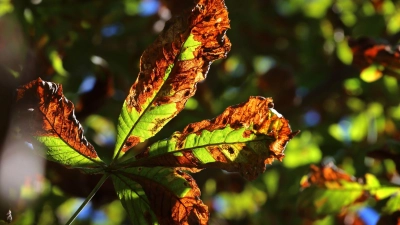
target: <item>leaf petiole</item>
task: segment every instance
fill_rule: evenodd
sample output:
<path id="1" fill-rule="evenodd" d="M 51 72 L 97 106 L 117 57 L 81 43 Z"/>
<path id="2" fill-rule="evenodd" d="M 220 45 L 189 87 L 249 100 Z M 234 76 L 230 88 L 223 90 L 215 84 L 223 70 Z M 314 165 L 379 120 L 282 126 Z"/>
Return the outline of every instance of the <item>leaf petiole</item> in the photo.
<path id="1" fill-rule="evenodd" d="M 71 217 L 66 224 L 67 225 L 73 224 L 72 223 L 78 215 L 86 205 L 92 198 L 100 188 L 103 184 L 109 177 L 111 175 L 107 174 L 104 174 L 100 180 L 96 185 L 89 195 L 87 196 L 85 200 L 75 212 Z"/>

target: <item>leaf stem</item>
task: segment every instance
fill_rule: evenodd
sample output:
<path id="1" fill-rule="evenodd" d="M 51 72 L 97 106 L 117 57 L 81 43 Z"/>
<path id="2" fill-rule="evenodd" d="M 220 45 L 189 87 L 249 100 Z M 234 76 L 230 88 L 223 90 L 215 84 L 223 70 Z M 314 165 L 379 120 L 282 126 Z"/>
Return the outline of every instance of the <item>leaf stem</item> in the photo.
<path id="1" fill-rule="evenodd" d="M 107 179 L 108 179 L 109 175 L 110 174 L 104 174 L 100 180 L 91 192 L 86 198 L 79 208 L 78 208 L 68 221 L 66 224 L 66 225 L 70 225 L 75 220 L 78 215 L 87 204 L 92 198 L 100 188 Z"/>

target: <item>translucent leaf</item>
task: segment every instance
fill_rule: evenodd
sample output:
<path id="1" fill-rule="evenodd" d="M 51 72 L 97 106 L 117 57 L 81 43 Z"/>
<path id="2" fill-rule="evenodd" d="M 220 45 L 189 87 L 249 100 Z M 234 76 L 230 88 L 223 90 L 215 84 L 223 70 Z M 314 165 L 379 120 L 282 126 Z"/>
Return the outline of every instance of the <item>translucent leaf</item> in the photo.
<path id="1" fill-rule="evenodd" d="M 66 99 L 62 92 L 62 86 L 51 82 L 45 82 L 39 78 L 17 89 L 17 104 L 19 119 L 23 124 L 21 126 L 23 134 L 36 139 L 47 147 L 46 155 L 48 159 L 57 162 L 66 166 L 77 167 L 87 167 L 87 169 L 94 167 L 98 167 L 103 165 L 94 148 L 86 139 L 83 134 L 83 130 L 79 122 L 75 119 L 74 108 L 72 102 Z"/>
<path id="2" fill-rule="evenodd" d="M 381 66 L 373 65 L 370 66 L 362 70 L 360 76 L 363 81 L 368 82 L 368 83 L 373 82 L 379 79 L 383 76 L 383 74 Z"/>
<path id="3" fill-rule="evenodd" d="M 396 212 L 396 211 L 400 211 L 400 195 L 398 194 L 390 198 L 387 202 L 385 206 L 382 210 L 382 212 L 387 213 L 385 214 L 390 214 Z"/>
<path id="4" fill-rule="evenodd" d="M 345 64 L 349 65 L 352 63 L 353 57 L 351 50 L 347 43 L 348 42 L 344 40 L 344 41 L 339 42 L 337 46 L 337 55 L 340 60 Z"/>
<path id="5" fill-rule="evenodd" d="M 123 205 L 127 211 L 131 221 L 134 224 L 163 224 L 174 225 L 187 224 L 195 222 L 199 224 L 207 224 L 208 218 L 208 210 L 207 206 L 203 204 L 200 198 L 200 191 L 192 177 L 184 172 L 177 169 L 160 167 L 153 167 L 151 168 L 141 167 L 120 170 L 112 176 L 113 182 L 118 195 L 121 200 Z"/>
<path id="6" fill-rule="evenodd" d="M 366 193 L 362 184 L 356 182 L 354 178 L 335 167 L 332 163 L 321 167 L 311 166 L 311 172 L 308 177 L 308 178 L 302 181 L 301 186 L 304 188 L 300 194 L 297 202 L 299 210 L 306 217 L 314 219 L 323 217 L 332 214 L 336 214 L 345 211 L 347 207 L 355 204 L 365 198 Z"/>
<path id="7" fill-rule="evenodd" d="M 141 58 L 139 76 L 131 88 L 129 94 L 125 100 L 118 122 L 117 137 L 117 142 L 114 154 L 116 158 L 122 156 L 127 150 L 153 136 L 169 121 L 181 111 L 189 98 L 194 95 L 197 83 L 204 80 L 211 64 L 215 60 L 225 57 L 230 49 L 231 43 L 225 34 L 229 26 L 228 13 L 223 1 L 219 0 L 208 1 L 200 0 L 193 10 L 185 13 L 168 21 L 164 29 L 154 43 L 147 48 Z"/>
<path id="8" fill-rule="evenodd" d="M 370 174 L 366 174 L 365 177 L 366 181 L 366 185 L 365 186 L 369 188 L 379 188 L 381 186 L 379 181 L 374 175 Z"/>
<path id="9" fill-rule="evenodd" d="M 374 190 L 371 191 L 371 194 L 378 200 L 384 199 L 388 197 L 399 193 L 400 189 L 399 187 L 381 187 L 381 188 Z"/>
<path id="10" fill-rule="evenodd" d="M 220 168 L 228 171 L 239 172 L 245 177 L 250 180 L 254 179 L 261 173 L 265 171 L 265 165 L 272 162 L 275 159 L 282 160 L 284 156 L 283 152 L 287 143 L 297 132 L 292 133 L 288 121 L 284 118 L 272 108 L 273 104 L 271 98 L 251 97 L 247 102 L 234 106 L 229 107 L 220 115 L 213 119 L 190 124 L 184 128 L 183 132 L 176 132 L 169 138 L 155 143 L 149 147 L 146 151 L 127 161 L 126 166 L 136 167 L 139 166 L 157 166 L 180 167 L 199 169 L 206 168 Z"/>

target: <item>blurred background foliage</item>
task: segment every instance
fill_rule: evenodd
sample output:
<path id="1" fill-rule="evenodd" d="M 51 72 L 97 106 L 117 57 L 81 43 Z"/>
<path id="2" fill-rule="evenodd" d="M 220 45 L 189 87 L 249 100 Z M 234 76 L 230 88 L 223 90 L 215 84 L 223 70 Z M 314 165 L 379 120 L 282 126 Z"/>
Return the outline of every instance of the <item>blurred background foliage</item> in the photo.
<path id="1" fill-rule="evenodd" d="M 379 219 L 382 224 L 396 224 L 400 204 L 399 191 L 400 177 L 398 172 L 400 164 L 400 119 L 399 84 L 400 54 L 398 44 L 400 37 L 400 2 L 393 0 L 250 0 L 244 1 L 226 0 L 232 25 L 228 35 L 232 42 L 232 49 L 227 58 L 213 64 L 206 80 L 198 85 L 197 93 L 187 104 L 185 110 L 149 142 L 168 137 L 173 131 L 180 130 L 188 123 L 214 117 L 228 106 L 245 101 L 253 94 L 274 98 L 275 108 L 287 118 L 294 130 L 303 130 L 287 146 L 285 159 L 267 167 L 266 172 L 253 182 L 248 182 L 236 174 L 215 170 L 206 170 L 194 175 L 202 192 L 203 201 L 209 206 L 211 213 L 210 224 L 376 224 Z M 116 133 L 116 122 L 124 99 L 137 76 L 141 54 L 163 28 L 169 18 L 193 6 L 193 0 L 0 0 L 0 44 L 1 84 L 0 91 L 2 103 L 0 140 L 3 144 L 2 165 L 19 151 L 7 151 L 11 139 L 7 133 L 13 129 L 9 122 L 12 117 L 11 107 L 14 88 L 38 77 L 63 84 L 64 94 L 75 103 L 77 116 L 85 128 L 86 135 L 102 158 L 110 159 Z M 64 224 L 99 179 L 47 162 L 44 170 L 32 170 L 21 174 L 13 172 L 24 164 L 24 158 L 18 158 L 17 163 L 1 170 L 1 188 L 13 198 L 7 202 L 0 199 L 2 215 L 12 208 L 13 224 Z M 365 198 L 362 205 L 344 203 L 343 198 L 353 198 L 347 195 L 323 193 L 319 196 L 312 195 L 308 198 L 315 201 L 323 195 L 332 196 L 337 209 L 333 206 L 317 217 L 310 217 L 305 212 L 301 184 L 309 173 L 311 164 L 326 165 L 333 163 L 350 175 L 360 178 L 356 187 L 376 187 L 383 183 L 392 189 L 385 197 Z M 129 224 L 124 211 L 114 193 L 112 185 L 107 182 L 73 224 Z M 8 180 L 4 174 L 11 174 L 11 177 L 22 176 L 14 189 L 7 189 Z M 375 180 L 362 186 L 366 174 L 373 176 Z M 24 154 L 29 159 L 36 157 Z M 317 208 L 318 213 L 326 208 Z"/>

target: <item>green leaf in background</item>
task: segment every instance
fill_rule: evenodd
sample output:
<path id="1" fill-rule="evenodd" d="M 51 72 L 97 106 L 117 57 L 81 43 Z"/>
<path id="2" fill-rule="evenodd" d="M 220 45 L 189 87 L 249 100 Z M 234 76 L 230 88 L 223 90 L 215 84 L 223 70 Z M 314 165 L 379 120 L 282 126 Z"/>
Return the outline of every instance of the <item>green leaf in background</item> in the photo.
<path id="1" fill-rule="evenodd" d="M 331 163 L 327 165 L 319 167 L 312 165 L 311 168 L 311 172 L 305 181 L 304 179 L 301 185 L 304 189 L 301 192 L 297 202 L 298 209 L 302 215 L 311 219 L 323 218 L 328 215 L 335 214 L 346 211 L 348 207 L 354 205 L 359 201 L 365 198 L 366 191 L 364 189 L 363 185 L 355 181 L 355 179 L 337 168 Z"/>
<path id="2" fill-rule="evenodd" d="M 239 172 L 246 178 L 250 180 L 254 179 L 261 173 L 265 171 L 265 165 L 272 163 L 275 159 L 282 160 L 284 156 L 283 152 L 287 143 L 297 132 L 292 132 L 287 120 L 272 108 L 273 104 L 271 98 L 251 97 L 248 101 L 235 106 L 228 107 L 222 114 L 211 120 L 204 120 L 200 122 L 190 124 L 184 128 L 183 132 L 176 132 L 168 139 L 159 141 L 150 146 L 146 151 L 127 161 L 124 165 L 129 167 L 146 166 L 160 166 L 194 168 L 200 169 L 205 168 L 218 168 L 234 172 Z"/>
<path id="3" fill-rule="evenodd" d="M 400 211 L 400 195 L 398 194 L 396 194 L 396 195 L 390 198 L 387 202 L 385 206 L 382 210 L 383 213 L 387 214 L 391 214 L 395 212 Z"/>
<path id="4" fill-rule="evenodd" d="M 104 164 L 98 156 L 92 145 L 88 142 L 83 134 L 83 130 L 79 122 L 75 117 L 73 103 L 64 97 L 62 90 L 62 86 L 51 82 L 45 82 L 39 78 L 17 89 L 17 107 L 19 110 L 19 118 L 21 123 L 21 129 L 22 133 L 34 137 L 48 148 L 46 151 L 46 156 L 48 159 L 70 167 L 87 167 L 88 170 L 95 167 L 102 167 Z"/>
<path id="5" fill-rule="evenodd" d="M 366 174 L 365 176 L 366 180 L 365 189 L 369 191 L 372 196 L 377 200 L 381 200 L 387 198 L 391 196 L 398 195 L 400 192 L 400 187 L 390 186 L 382 186 L 379 181 L 374 175 L 370 174 Z"/>
<path id="6" fill-rule="evenodd" d="M 379 79 L 383 76 L 383 71 L 384 67 L 379 65 L 373 64 L 368 67 L 362 70 L 360 74 L 360 78 L 364 81 L 368 83 L 373 82 Z"/>
<path id="7" fill-rule="evenodd" d="M 113 174 L 112 178 L 117 193 L 129 215 L 131 222 L 135 224 L 183 224 L 192 224 L 195 220 L 200 224 L 207 224 L 209 214 L 207 206 L 203 204 L 200 198 L 200 191 L 196 183 L 192 177 L 186 173 L 178 169 L 171 168 L 157 167 L 148 168 L 144 167 L 135 167 L 121 170 Z"/>
<path id="8" fill-rule="evenodd" d="M 140 184 L 139 184 L 128 177 L 118 174 L 111 176 L 113 181 L 115 190 L 121 202 L 127 213 L 130 220 L 133 224 L 158 224 L 157 219 L 153 212 L 150 208 L 150 204 L 148 199 Z"/>
<path id="9" fill-rule="evenodd" d="M 154 43 L 148 47 L 141 57 L 139 74 L 124 103 L 118 121 L 117 138 L 114 157 L 118 158 L 131 148 L 136 145 L 155 135 L 163 126 L 180 112 L 189 98 L 194 95 L 197 83 L 204 80 L 211 64 L 215 60 L 225 57 L 229 51 L 231 44 L 225 33 L 229 26 L 228 12 L 223 1 L 210 1 L 200 0 L 193 10 L 184 13 L 180 16 L 171 19 Z"/>
<path id="10" fill-rule="evenodd" d="M 321 160 L 322 156 L 321 150 L 315 140 L 317 139 L 317 135 L 315 135 L 309 131 L 302 131 L 301 135 L 297 136 L 291 140 L 291 145 L 288 146 L 285 151 L 286 154 L 285 159 L 283 162 L 283 165 L 288 168 L 293 168 L 319 162 Z M 298 156 L 301 155 L 301 157 Z"/>

